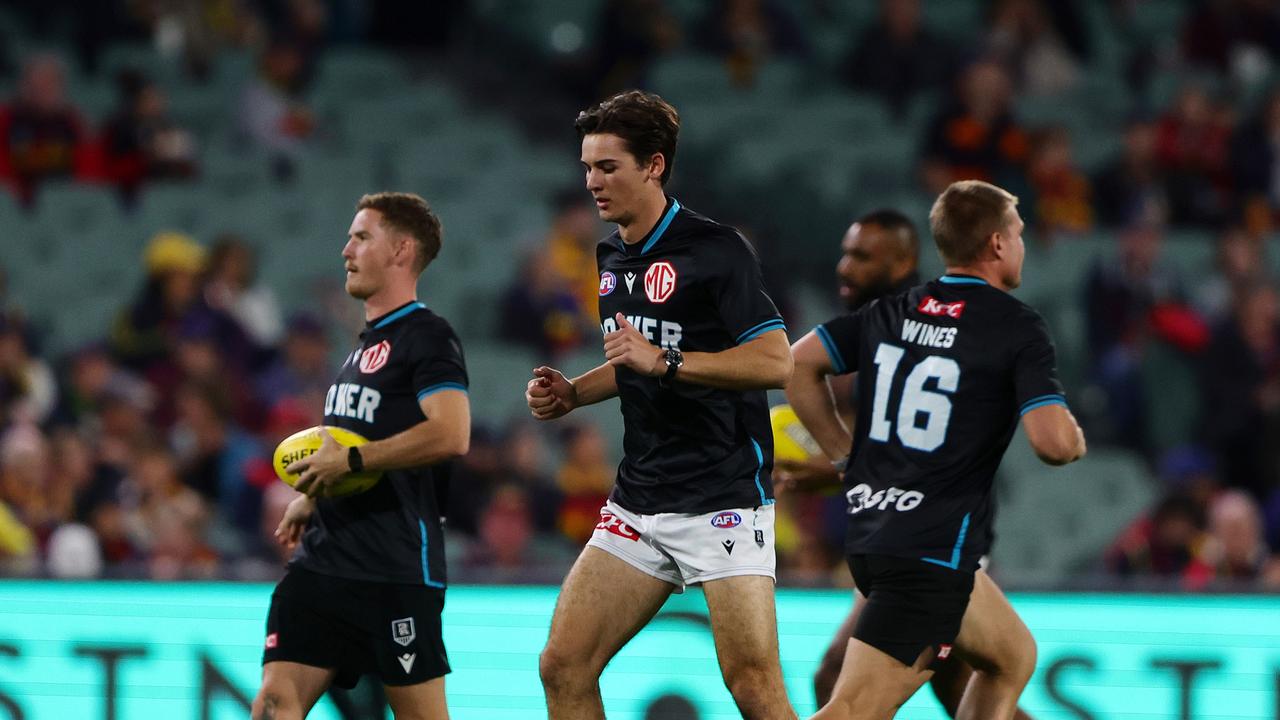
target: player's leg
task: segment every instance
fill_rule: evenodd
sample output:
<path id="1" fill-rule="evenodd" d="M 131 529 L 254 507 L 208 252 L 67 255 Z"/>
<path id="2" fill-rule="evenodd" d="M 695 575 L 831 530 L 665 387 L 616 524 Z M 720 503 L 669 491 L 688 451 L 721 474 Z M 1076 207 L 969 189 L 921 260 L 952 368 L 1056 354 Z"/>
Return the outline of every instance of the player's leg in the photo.
<path id="1" fill-rule="evenodd" d="M 677 585 L 677 577 L 667 582 L 639 569 L 631 563 L 594 545 L 602 530 L 597 529 L 597 534 L 575 562 L 562 587 L 553 616 L 548 641 L 539 658 L 539 671 L 546 696 L 549 718 L 578 720 L 605 717 L 599 687 L 599 677 L 605 665 L 657 612 Z M 634 544 L 635 555 L 653 549 L 637 540 Z"/>
<path id="2" fill-rule="evenodd" d="M 890 720 L 897 711 L 933 674 L 930 666 L 935 656 L 933 647 L 926 647 L 910 665 L 856 638 L 851 638 L 848 643 L 841 670 L 829 701 L 813 716 L 811 720 Z"/>
<path id="3" fill-rule="evenodd" d="M 447 720 L 448 716 L 445 691 L 445 677 L 438 677 L 422 683 L 404 686 L 385 686 L 387 699 L 392 709 L 395 720 Z"/>
<path id="4" fill-rule="evenodd" d="M 262 685 L 252 704 L 252 720 L 302 720 L 328 688 L 335 676 L 336 671 L 285 661 L 272 661 L 264 664 Z"/>
<path id="5" fill-rule="evenodd" d="M 788 699 L 780 667 L 774 594 L 774 578 L 762 575 L 739 575 L 703 582 L 719 662 L 724 680 L 744 718 L 751 720 L 782 718 L 794 719 L 796 715 Z"/>
<path id="6" fill-rule="evenodd" d="M 855 591 L 855 601 L 847 616 L 838 629 L 823 655 L 813 680 L 816 704 L 820 708 L 827 703 L 831 696 L 833 688 L 841 670 L 848 645 L 863 602 L 861 595 Z"/>
<path id="7" fill-rule="evenodd" d="M 959 720 L 1005 720 L 1015 718 L 1018 698 L 1033 674 L 1036 662 L 1036 643 L 1030 632 L 999 589 L 986 573 L 978 572 L 975 576 L 974 589 L 955 644 L 956 650 L 974 669 L 956 715 Z"/>

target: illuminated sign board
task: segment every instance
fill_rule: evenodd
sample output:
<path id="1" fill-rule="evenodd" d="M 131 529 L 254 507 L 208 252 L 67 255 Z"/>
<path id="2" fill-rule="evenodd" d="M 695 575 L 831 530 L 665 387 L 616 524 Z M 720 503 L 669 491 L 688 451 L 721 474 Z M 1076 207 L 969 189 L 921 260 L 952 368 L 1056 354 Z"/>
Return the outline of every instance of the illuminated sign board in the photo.
<path id="1" fill-rule="evenodd" d="M 257 685 L 270 586 L 252 584 L 59 583 L 0 581 L 0 720 L 243 719 Z M 1034 717 L 1111 720 L 1280 718 L 1280 597 L 1240 596 L 1070 594 L 1014 594 L 1011 599 L 1039 641 L 1039 669 L 1021 703 Z M 519 720 L 546 716 L 537 671 L 537 655 L 545 639 L 557 588 L 457 587 L 449 589 L 445 620 L 446 641 L 454 671 L 446 682 L 452 717 L 461 720 Z M 658 618 L 609 665 L 601 682 L 607 711 L 612 720 L 641 720 L 654 701 L 687 705 L 690 719 L 739 718 L 719 675 L 701 593 L 673 597 Z M 788 691 L 802 717 L 813 712 L 811 677 L 824 648 L 849 606 L 845 592 L 783 590 L 777 594 L 781 651 Z M 924 689 L 898 713 L 903 720 L 933 720 L 945 717 Z M 333 720 L 339 717 L 326 699 L 310 717 Z"/>

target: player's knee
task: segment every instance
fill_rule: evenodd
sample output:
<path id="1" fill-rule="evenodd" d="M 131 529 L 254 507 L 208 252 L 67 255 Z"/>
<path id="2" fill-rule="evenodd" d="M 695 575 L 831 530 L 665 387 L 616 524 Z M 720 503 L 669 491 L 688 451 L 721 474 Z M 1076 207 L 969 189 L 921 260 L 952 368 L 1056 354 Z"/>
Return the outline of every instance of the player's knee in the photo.
<path id="1" fill-rule="evenodd" d="M 549 690 L 570 690 L 578 686 L 587 686 L 594 682 L 598 674 L 592 672 L 588 662 L 572 653 L 566 652 L 558 646 L 549 642 L 539 655 L 539 673 L 543 686 Z"/>
<path id="2" fill-rule="evenodd" d="M 1024 685 L 1029 682 L 1035 670 L 1038 656 L 1038 649 L 1036 641 L 1029 631 L 1024 631 L 1017 644 L 1017 651 L 1011 654 L 1007 673 Z"/>
<path id="3" fill-rule="evenodd" d="M 749 662 L 724 668 L 724 681 L 735 701 L 746 717 L 764 717 L 762 710 L 769 707 L 775 697 L 782 692 L 780 671 L 769 664 L 757 662 Z"/>
<path id="4" fill-rule="evenodd" d="M 301 720 L 302 716 L 300 703 L 294 698 L 276 688 L 263 687 L 253 702 L 251 710 L 251 720 Z"/>

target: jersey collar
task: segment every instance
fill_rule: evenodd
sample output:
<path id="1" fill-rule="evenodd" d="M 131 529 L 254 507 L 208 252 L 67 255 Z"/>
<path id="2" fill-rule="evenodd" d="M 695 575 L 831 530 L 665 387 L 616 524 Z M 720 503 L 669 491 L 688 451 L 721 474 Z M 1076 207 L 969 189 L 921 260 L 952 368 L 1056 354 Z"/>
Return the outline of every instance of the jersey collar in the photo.
<path id="1" fill-rule="evenodd" d="M 657 224 L 642 241 L 640 249 L 638 254 L 643 255 L 649 252 L 657 243 L 665 233 L 676 215 L 683 208 L 677 199 L 670 197 L 666 210 Z M 624 252 L 630 253 L 628 245 L 618 237 L 623 246 Z"/>
<path id="2" fill-rule="evenodd" d="M 969 275 L 957 274 L 947 274 L 939 277 L 939 282 L 951 285 L 990 285 L 987 281 L 977 277 Z"/>
<path id="3" fill-rule="evenodd" d="M 425 305 L 418 301 L 412 301 L 378 318 L 369 321 L 365 324 L 367 329 L 381 329 L 410 314 L 417 311 L 426 309 Z"/>

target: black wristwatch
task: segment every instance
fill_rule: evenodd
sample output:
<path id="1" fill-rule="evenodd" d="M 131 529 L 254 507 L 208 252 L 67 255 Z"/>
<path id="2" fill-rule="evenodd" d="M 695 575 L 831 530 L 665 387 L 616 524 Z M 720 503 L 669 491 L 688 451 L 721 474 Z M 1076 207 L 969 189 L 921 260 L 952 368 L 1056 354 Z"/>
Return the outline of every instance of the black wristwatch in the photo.
<path id="1" fill-rule="evenodd" d="M 675 348 L 667 348 L 665 352 L 664 357 L 667 367 L 665 373 L 661 376 L 660 380 L 662 384 L 668 384 L 676 375 L 678 370 L 683 364 L 684 360 L 682 352 Z"/>
<path id="2" fill-rule="evenodd" d="M 364 462 L 358 447 L 349 447 L 348 454 L 348 458 L 349 472 L 356 473 L 363 471 L 364 467 Z"/>

